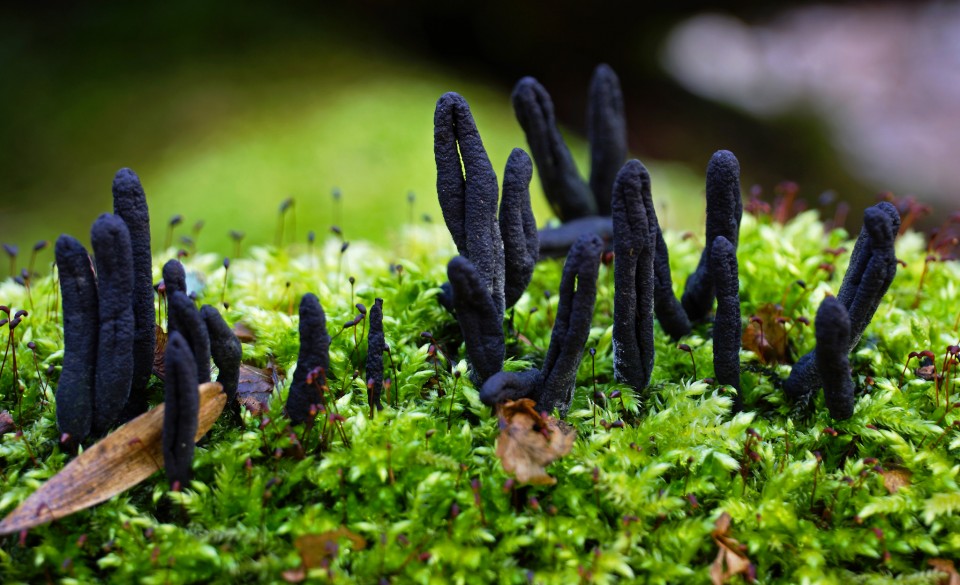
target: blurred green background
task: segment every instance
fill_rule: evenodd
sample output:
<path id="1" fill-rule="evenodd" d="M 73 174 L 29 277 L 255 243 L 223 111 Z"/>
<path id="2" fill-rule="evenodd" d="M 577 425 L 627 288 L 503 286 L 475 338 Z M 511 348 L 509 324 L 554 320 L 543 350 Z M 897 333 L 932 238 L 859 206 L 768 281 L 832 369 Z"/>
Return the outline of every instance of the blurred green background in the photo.
<path id="1" fill-rule="evenodd" d="M 445 91 L 457 90 L 469 100 L 494 166 L 500 172 L 511 148 L 527 144 L 509 106 L 509 89 L 522 74 L 537 75 L 555 98 L 558 116 L 582 169 L 587 156 L 582 134 L 587 83 L 595 63 L 607 61 L 620 73 L 627 105 L 632 150 L 650 166 L 664 224 L 696 230 L 702 221 L 702 171 L 712 151 L 732 148 L 744 166 L 744 192 L 754 181 L 769 190 L 780 179 L 796 179 L 810 196 L 832 188 L 845 197 L 875 193 L 840 166 L 816 117 L 803 110 L 759 120 L 738 109 L 695 96 L 670 78 L 659 62 L 659 48 L 674 23 L 724 3 L 692 2 L 649 8 L 619 1 L 600 8 L 564 1 L 549 10 L 497 0 L 477 6 L 438 2 L 229 2 L 128 3 L 111 1 L 83 6 L 66 2 L 5 7 L 0 22 L 0 60 L 5 80 L 0 105 L 0 239 L 27 251 L 34 242 L 68 232 L 87 242 L 89 225 L 98 214 L 111 210 L 110 184 L 115 170 L 128 165 L 140 175 L 150 202 L 155 250 L 165 241 L 168 219 L 180 213 L 184 218 L 173 237 L 194 237 L 193 225 L 205 222 L 196 240 L 201 251 L 230 252 L 229 230 L 245 232 L 244 245 L 274 242 L 279 204 L 290 196 L 296 201 L 286 240 L 305 241 L 308 229 L 321 238 L 337 223 L 347 240 L 363 238 L 389 245 L 403 223 L 428 216 L 439 222 L 432 148 L 432 120 L 435 101 Z M 746 2 L 733 9 L 743 19 L 761 19 L 793 3 Z M 535 178 L 532 197 L 540 223 L 550 217 Z M 335 188 L 342 194 L 339 206 L 331 195 Z"/>

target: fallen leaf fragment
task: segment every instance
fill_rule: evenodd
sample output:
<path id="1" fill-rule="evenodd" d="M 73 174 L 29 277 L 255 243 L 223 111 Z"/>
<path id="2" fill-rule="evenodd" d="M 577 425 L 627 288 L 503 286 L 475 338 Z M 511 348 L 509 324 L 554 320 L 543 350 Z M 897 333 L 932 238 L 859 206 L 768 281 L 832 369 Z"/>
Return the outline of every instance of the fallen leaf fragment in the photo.
<path id="1" fill-rule="evenodd" d="M 15 425 L 13 420 L 11 416 L 8 411 L 4 410 L 5 411 L 0 411 L 0 436 L 9 432 L 15 429 Z"/>
<path id="2" fill-rule="evenodd" d="M 883 483 L 889 494 L 893 494 L 903 487 L 909 487 L 911 483 L 912 474 L 908 469 L 896 467 L 886 468 L 880 473 L 883 477 Z"/>
<path id="3" fill-rule="evenodd" d="M 237 400 L 254 415 L 258 415 L 265 411 L 270 397 L 275 386 L 275 369 L 271 368 L 263 369 L 245 364 L 240 364 Z"/>
<path id="4" fill-rule="evenodd" d="M 742 342 L 743 348 L 755 353 L 763 364 L 783 364 L 792 362 L 787 337 L 787 331 L 783 322 L 778 320 L 782 315 L 782 307 L 772 303 L 767 303 L 759 308 L 753 317 L 760 319 L 760 323 L 751 318 L 742 336 Z"/>
<path id="5" fill-rule="evenodd" d="M 542 415 L 536 411 L 534 401 L 525 398 L 515 401 L 507 401 L 499 407 L 500 427 L 501 431 L 497 443 L 496 455 L 500 458 L 503 466 L 507 472 L 515 475 L 518 482 L 538 485 L 551 485 L 556 483 L 556 479 L 546 473 L 545 467 L 555 460 L 570 452 L 576 436 L 575 428 L 548 415 Z"/>
<path id="6" fill-rule="evenodd" d="M 165 405 L 161 404 L 124 425 L 82 453 L 46 482 L 23 502 L 0 523 L 0 535 L 11 534 L 59 519 L 102 502 L 138 484 L 163 467 L 161 442 Z M 224 408 L 226 398 L 219 383 L 201 384 L 198 389 L 200 394 L 199 423 L 195 439 L 202 437 L 212 426 Z"/>
<path id="7" fill-rule="evenodd" d="M 928 564 L 936 571 L 946 574 L 939 582 L 939 585 L 960 585 L 960 576 L 952 560 L 935 558 L 928 560 Z"/>
<path id="8" fill-rule="evenodd" d="M 256 339 L 256 335 L 244 322 L 237 322 L 233 328 L 233 332 L 241 343 L 253 343 Z"/>
<path id="9" fill-rule="evenodd" d="M 323 567 L 337 555 L 340 539 L 348 539 L 352 544 L 354 550 L 362 550 L 366 548 L 366 538 L 342 526 L 338 529 L 316 534 L 306 534 L 296 538 L 294 544 L 300 554 L 304 567 L 310 569 Z"/>
<path id="10" fill-rule="evenodd" d="M 165 379 L 165 350 L 167 342 L 167 334 L 160 325 L 155 325 L 155 343 L 153 367 L 153 374 L 161 380 Z"/>
<path id="11" fill-rule="evenodd" d="M 745 547 L 728 535 L 731 523 L 731 517 L 725 512 L 716 520 L 715 527 L 711 534 L 719 549 L 716 557 L 710 568 L 710 577 L 713 585 L 722 585 L 735 575 L 743 574 L 749 582 L 753 581 L 751 573 L 751 562 L 744 553 Z"/>

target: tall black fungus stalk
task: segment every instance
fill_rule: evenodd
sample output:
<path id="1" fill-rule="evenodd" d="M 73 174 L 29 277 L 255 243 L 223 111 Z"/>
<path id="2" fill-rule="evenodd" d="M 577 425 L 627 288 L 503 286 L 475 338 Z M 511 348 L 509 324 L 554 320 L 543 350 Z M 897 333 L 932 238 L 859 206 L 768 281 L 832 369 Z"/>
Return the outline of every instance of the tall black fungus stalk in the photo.
<path id="1" fill-rule="evenodd" d="M 530 200 L 529 187 L 533 172 L 531 159 L 522 149 L 515 148 L 509 156 L 504 172 L 502 195 L 499 211 L 499 225 L 505 261 L 505 277 L 504 288 L 505 306 L 509 308 L 515 305 L 530 282 L 539 253 L 539 238 Z"/>
<path id="2" fill-rule="evenodd" d="M 552 100 L 541 84 L 532 77 L 524 77 L 515 86 L 512 99 L 517 118 L 526 135 L 544 192 L 552 209 L 563 224 L 557 228 L 549 228 L 541 231 L 540 257 L 562 256 L 582 233 L 596 233 L 608 241 L 612 233 L 610 220 L 612 189 L 617 174 L 627 157 L 627 136 L 622 94 L 617 76 L 609 66 L 601 64 L 595 70 L 589 89 L 587 121 L 591 155 L 591 167 L 589 185 L 582 180 L 556 124 Z"/>
<path id="3" fill-rule="evenodd" d="M 816 348 L 816 361 L 823 385 L 825 403 L 832 418 L 840 420 L 851 418 L 854 410 L 854 385 L 850 373 L 848 354 L 850 345 L 851 323 L 846 309 L 837 298 L 827 296 L 821 304 L 817 312 L 815 320 Z"/>
<path id="4" fill-rule="evenodd" d="M 101 436 L 117 421 L 129 395 L 133 373 L 134 316 L 132 303 L 134 274 L 130 238 L 126 225 L 118 216 L 103 213 L 94 223 L 91 230 L 91 238 L 97 270 L 98 286 L 99 331 L 95 379 L 93 432 Z"/>
<path id="5" fill-rule="evenodd" d="M 721 150 L 714 153 L 707 167 L 706 190 L 706 245 L 702 253 L 696 271 L 688 277 L 681 301 L 690 321 L 694 322 L 706 319 L 712 307 L 715 296 L 711 260 L 711 244 L 720 236 L 726 238 L 736 249 L 738 242 L 740 221 L 742 216 L 742 200 L 739 181 L 740 169 L 737 159 L 730 151 Z"/>
<path id="6" fill-rule="evenodd" d="M 237 395 L 239 380 L 239 372 L 242 356 L 242 347 L 240 341 L 216 308 L 210 305 L 203 305 L 199 311 L 209 336 L 210 353 L 218 371 L 217 382 L 221 384 L 227 400 L 228 408 L 235 413 L 239 413 L 239 403 L 237 399 Z"/>
<path id="7" fill-rule="evenodd" d="M 368 402 L 372 415 L 373 409 L 382 410 L 381 396 L 383 387 L 383 353 L 386 349 L 386 344 L 383 326 L 383 299 L 377 297 L 369 312 L 368 346 L 366 364 L 366 373 L 368 392 Z"/>
<path id="8" fill-rule="evenodd" d="M 168 298 L 172 297 L 174 292 L 180 291 L 186 294 L 187 290 L 186 283 L 186 274 L 183 266 L 177 259 L 171 259 L 162 267 L 162 275 L 166 294 Z"/>
<path id="9" fill-rule="evenodd" d="M 713 359 L 716 381 L 721 385 L 734 387 L 738 392 L 733 407 L 737 411 L 741 410 L 742 405 L 739 358 L 742 332 L 740 302 L 738 290 L 738 267 L 735 246 L 723 236 L 719 236 L 712 242 L 711 251 L 712 272 L 717 304 L 713 336 Z"/>
<path id="10" fill-rule="evenodd" d="M 99 313 L 97 287 L 92 265 L 86 249 L 76 239 L 62 234 L 56 242 L 55 250 L 63 307 L 64 356 L 61 374 L 56 392 L 57 408 L 56 412 L 58 428 L 62 434 L 68 435 L 68 445 L 76 446 L 89 435 L 93 416 L 93 401 L 95 381 Z"/>
<path id="11" fill-rule="evenodd" d="M 310 418 L 311 406 L 322 404 L 322 400 L 318 390 L 314 385 L 307 383 L 308 374 L 318 368 L 322 368 L 325 374 L 329 375 L 329 353 L 330 337 L 327 331 L 325 314 L 317 296 L 308 292 L 302 297 L 299 308 L 299 333 L 300 345 L 296 369 L 295 369 L 286 405 L 286 413 L 294 424 L 302 424 Z"/>
<path id="12" fill-rule="evenodd" d="M 210 371 L 211 351 L 210 336 L 205 322 L 193 301 L 183 292 L 178 290 L 169 297 L 168 332 L 180 332 L 184 337 L 193 351 L 199 384 L 210 382 Z"/>
<path id="13" fill-rule="evenodd" d="M 849 354 L 859 342 L 896 274 L 897 264 L 894 247 L 894 241 L 899 229 L 900 219 L 895 207 L 885 201 L 867 209 L 864 214 L 864 224 L 854 248 L 848 269 L 837 295 L 837 301 L 847 312 L 850 323 L 849 341 L 844 354 Z M 818 348 L 799 358 L 784 386 L 785 395 L 797 411 L 805 410 L 813 394 L 823 383 L 818 367 Z"/>
<path id="14" fill-rule="evenodd" d="M 456 315 L 463 337 L 468 359 L 472 368 L 472 379 L 477 386 L 482 385 L 486 379 L 501 370 L 505 356 L 505 345 L 502 314 L 484 284 L 482 277 L 471 261 L 461 256 L 456 256 L 448 264 L 447 271 L 453 294 L 453 299 Z"/>
<path id="15" fill-rule="evenodd" d="M 596 297 L 596 284 L 603 247 L 602 239 L 593 234 L 583 234 L 571 249 L 564 267 L 559 290 L 559 301 L 556 319 L 542 369 L 532 369 L 522 372 L 499 372 L 492 376 L 482 385 L 480 397 L 483 402 L 491 406 L 509 399 L 529 398 L 535 401 L 539 409 L 549 411 L 557 408 L 562 415 L 568 411 L 572 402 L 577 373 L 589 333 Z"/>
<path id="16" fill-rule="evenodd" d="M 171 484 L 186 487 L 192 476 L 192 463 L 198 426 L 199 398 L 197 370 L 192 350 L 187 340 L 177 330 L 169 335 L 165 351 L 165 404 L 162 439 L 162 449 L 164 465 L 167 477 Z"/>
<path id="17" fill-rule="evenodd" d="M 154 363 L 155 333 L 155 315 L 149 216 L 145 194 L 138 176 L 131 169 L 125 168 L 117 172 L 112 185 L 114 204 L 114 213 L 123 220 L 129 231 L 133 264 L 133 292 L 132 299 L 134 319 L 133 374 L 128 401 L 121 418 L 127 420 L 147 411 L 147 387 Z"/>

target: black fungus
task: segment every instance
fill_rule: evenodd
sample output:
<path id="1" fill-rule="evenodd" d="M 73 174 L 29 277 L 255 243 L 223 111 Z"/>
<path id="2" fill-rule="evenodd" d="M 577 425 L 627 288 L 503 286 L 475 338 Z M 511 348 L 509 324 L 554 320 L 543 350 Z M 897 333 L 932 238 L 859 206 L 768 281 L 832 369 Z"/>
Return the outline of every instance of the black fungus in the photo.
<path id="1" fill-rule="evenodd" d="M 211 346 L 209 333 L 205 322 L 193 301 L 183 292 L 178 290 L 169 297 L 168 326 L 168 332 L 178 331 L 184 336 L 193 351 L 199 383 L 205 383 L 211 380 L 210 376 Z"/>
<path id="2" fill-rule="evenodd" d="M 98 306 L 97 284 L 87 250 L 73 236 L 61 235 L 56 242 L 55 257 L 58 270 L 63 309 L 64 354 L 61 374 L 56 392 L 56 412 L 58 428 L 62 434 L 68 434 L 70 443 L 75 446 L 89 435 L 93 416 L 93 402 L 95 379 L 99 313 Z"/>
<path id="3" fill-rule="evenodd" d="M 534 268 L 539 256 L 539 237 L 530 201 L 529 186 L 532 175 L 532 163 L 529 157 L 523 150 L 516 148 L 510 153 L 504 173 L 502 196 L 499 209 L 499 229 L 503 244 L 505 276 L 504 283 L 504 298 L 506 308 L 512 307 L 520 298 L 531 280 Z"/>
<path id="4" fill-rule="evenodd" d="M 854 248 L 848 269 L 837 295 L 837 301 L 846 309 L 850 323 L 850 332 L 847 353 L 854 350 L 896 274 L 897 264 L 894 248 L 894 241 L 899 228 L 899 215 L 891 204 L 882 202 L 867 209 L 864 214 L 864 224 Z M 805 410 L 813 394 L 823 383 L 818 368 L 817 348 L 799 358 L 784 385 L 784 392 L 796 411 Z"/>
<path id="5" fill-rule="evenodd" d="M 591 160 L 590 187 L 596 202 L 598 214 L 603 216 L 611 214 L 611 200 L 613 187 L 616 177 L 628 156 L 627 132 L 622 93 L 618 79 L 612 68 L 605 64 L 601 64 L 595 69 L 589 90 L 587 123 Z"/>
<path id="6" fill-rule="evenodd" d="M 539 408 L 550 411 L 556 408 L 564 415 L 568 411 L 572 402 L 577 372 L 589 334 L 597 292 L 597 280 L 603 247 L 601 239 L 594 234 L 585 234 L 572 247 L 565 263 L 558 293 L 559 299 L 556 317 L 542 371 L 544 379 L 543 391 L 537 401 Z"/>
<path id="7" fill-rule="evenodd" d="M 738 278 L 738 267 L 735 246 L 723 236 L 718 236 L 712 243 L 711 257 L 713 281 L 715 286 L 717 306 L 713 334 L 713 359 L 716 382 L 721 385 L 734 387 L 737 391 L 733 409 L 739 411 L 742 407 L 739 354 L 740 356 L 742 330 Z"/>
<path id="8" fill-rule="evenodd" d="M 440 97 L 436 105 L 434 124 L 434 150 L 437 169 L 437 193 L 444 219 L 460 254 L 472 262 L 498 308 L 501 322 L 505 308 L 504 297 L 504 255 L 497 215 L 498 191 L 497 178 L 486 152 L 466 100 L 458 94 L 450 92 Z"/>
<path id="9" fill-rule="evenodd" d="M 149 216 L 145 194 L 138 176 L 131 169 L 123 168 L 116 173 L 112 186 L 115 214 L 123 220 L 127 227 L 130 237 L 134 274 L 132 303 L 134 316 L 133 377 L 128 401 L 121 418 L 127 420 L 147 411 L 147 386 L 153 367 L 156 335 L 155 330 L 155 313 Z"/>
<path id="10" fill-rule="evenodd" d="M 613 225 L 611 217 L 594 215 L 567 221 L 557 226 L 544 228 L 539 231 L 539 259 L 564 257 L 573 244 L 584 234 L 597 234 L 605 244 L 606 249 L 610 249 L 613 238 Z"/>
<path id="11" fill-rule="evenodd" d="M 695 322 L 706 319 L 712 307 L 715 294 L 713 280 L 711 274 L 710 245 L 719 236 L 726 238 L 736 249 L 738 242 L 739 226 L 742 215 L 742 200 L 739 181 L 740 169 L 737 159 L 730 151 L 721 150 L 714 153 L 707 167 L 706 190 L 706 245 L 702 253 L 696 271 L 688 277 L 681 302 L 690 321 Z"/>
<path id="12" fill-rule="evenodd" d="M 847 311 L 841 302 L 833 297 L 827 297 L 821 304 L 815 317 L 816 355 L 817 369 L 822 380 L 825 403 L 832 418 L 840 420 L 851 418 L 854 410 L 854 385 L 851 376 L 848 356 L 851 334 L 851 324 Z"/>
<path id="13" fill-rule="evenodd" d="M 540 370 L 535 368 L 531 368 L 521 372 L 500 371 L 486 380 L 481 389 L 480 396 L 483 403 L 491 406 L 509 400 L 517 400 L 521 398 L 530 398 L 536 402 L 542 389 L 543 383 L 543 377 Z"/>
<path id="14" fill-rule="evenodd" d="M 643 193 L 644 189 L 649 190 L 649 177 L 641 164 L 635 160 L 627 163 L 619 173 L 614 187 L 612 204 L 614 231 L 614 270 L 613 361 L 615 379 L 642 391 L 649 383 L 654 361 L 654 261 L 656 235 L 647 216 Z"/>
<path id="15" fill-rule="evenodd" d="M 162 449 L 165 472 L 171 484 L 178 484 L 182 488 L 186 487 L 192 476 L 192 463 L 198 424 L 199 402 L 199 385 L 195 360 L 189 343 L 178 331 L 174 331 L 168 338 L 165 350 L 165 403 L 162 440 Z"/>
<path id="16" fill-rule="evenodd" d="M 317 296 L 308 292 L 302 297 L 299 308 L 299 333 L 300 345 L 296 368 L 294 372 L 286 405 L 286 413 L 294 424 L 302 424 L 309 419 L 312 405 L 323 404 L 318 388 L 307 382 L 309 373 L 321 367 L 325 374 L 329 376 L 329 355 L 330 337 L 326 327 L 326 319 L 325 314 Z"/>
<path id="17" fill-rule="evenodd" d="M 369 318 L 368 344 L 366 364 L 366 374 L 368 390 L 368 403 L 372 409 L 383 410 L 381 396 L 383 388 L 383 353 L 386 349 L 386 344 L 383 326 L 383 312 L 382 305 L 384 301 L 380 298 L 376 298 L 374 304 L 370 309 Z"/>
<path id="18" fill-rule="evenodd" d="M 103 213 L 94 223 L 91 229 L 91 240 L 95 260 L 98 284 L 99 331 L 95 377 L 93 433 L 103 435 L 118 420 L 129 396 L 133 373 L 134 315 L 132 301 L 134 284 L 133 265 L 130 238 L 126 225 L 118 216 Z"/>
<path id="19" fill-rule="evenodd" d="M 516 116 L 526 136 L 532 156 L 536 163 L 543 190 L 554 213 L 561 222 L 597 214 L 597 205 L 589 185 L 582 180 L 571 155 L 556 125 L 553 103 L 548 93 L 538 81 L 531 77 L 523 77 L 514 87 L 512 100 Z"/>
<path id="20" fill-rule="evenodd" d="M 477 386 L 482 385 L 485 380 L 501 370 L 505 355 L 505 344 L 502 321 L 502 315 L 477 270 L 471 261 L 461 256 L 456 256 L 448 264 L 448 277 L 453 293 L 453 303 L 464 341 L 468 358 L 473 370 L 472 379 Z"/>
<path id="21" fill-rule="evenodd" d="M 178 291 L 185 293 L 187 292 L 185 271 L 183 266 L 177 259 L 171 259 L 162 267 L 162 274 L 166 295 L 171 298 L 173 293 Z"/>
<path id="22" fill-rule="evenodd" d="M 239 379 L 239 372 L 242 356 L 242 346 L 236 335 L 215 307 L 208 305 L 202 305 L 200 313 L 209 336 L 210 353 L 214 362 L 218 369 L 217 383 L 220 383 L 226 396 L 228 408 L 235 411 L 238 407 L 237 394 Z"/>

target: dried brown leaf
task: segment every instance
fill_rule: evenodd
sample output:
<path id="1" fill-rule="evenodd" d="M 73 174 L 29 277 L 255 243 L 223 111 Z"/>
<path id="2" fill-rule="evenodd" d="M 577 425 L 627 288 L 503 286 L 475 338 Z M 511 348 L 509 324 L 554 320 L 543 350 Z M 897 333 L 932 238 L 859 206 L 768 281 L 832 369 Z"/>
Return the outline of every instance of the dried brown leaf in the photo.
<path id="1" fill-rule="evenodd" d="M 275 369 L 271 368 L 263 369 L 245 364 L 240 364 L 237 400 L 253 414 L 258 415 L 265 411 L 270 397 L 275 386 Z"/>
<path id="2" fill-rule="evenodd" d="M 155 344 L 153 368 L 153 374 L 162 381 L 165 377 L 165 350 L 167 342 L 167 334 L 160 325 L 155 325 Z"/>
<path id="3" fill-rule="evenodd" d="M 94 445 L 65 466 L 62 470 L 43 484 L 0 523 L 0 535 L 13 534 L 69 515 L 104 501 L 138 484 L 163 467 L 161 444 L 164 409 L 163 403 L 129 422 Z M 201 384 L 198 389 L 200 396 L 199 421 L 196 439 L 200 438 L 209 430 L 224 408 L 226 398 L 219 383 Z"/>
<path id="4" fill-rule="evenodd" d="M 15 424 L 11 416 L 8 411 L 4 410 L 0 412 L 0 436 L 9 432 L 15 429 Z"/>
<path id="5" fill-rule="evenodd" d="M 499 407 L 501 431 L 497 443 L 496 455 L 500 458 L 506 471 L 515 475 L 518 482 L 538 485 L 553 485 L 557 480 L 546 473 L 545 467 L 558 458 L 569 453 L 572 448 L 576 435 L 573 427 L 550 416 L 543 416 L 535 410 L 535 403 L 529 399 L 522 399 L 515 401 L 508 401 Z"/>
<path id="6" fill-rule="evenodd" d="M 710 568 L 710 577 L 713 585 L 722 585 L 735 575 L 744 574 L 750 581 L 750 572 L 751 562 L 744 552 L 744 547 L 736 540 L 729 536 L 729 531 L 731 524 L 731 517 L 725 512 L 717 519 L 714 529 L 711 534 L 718 547 L 718 553 Z"/>
<path id="7" fill-rule="evenodd" d="M 960 585 L 960 573 L 958 573 L 952 560 L 935 558 L 928 560 L 928 564 L 936 571 L 947 574 L 940 580 L 939 585 Z"/>
<path id="8" fill-rule="evenodd" d="M 890 494 L 896 493 L 901 487 L 909 487 L 911 484 L 912 472 L 904 468 L 892 467 L 894 468 L 885 468 L 881 474 L 883 477 L 883 482 L 884 486 Z"/>
<path id="9" fill-rule="evenodd" d="M 256 335 L 244 322 L 238 322 L 233 326 L 233 331 L 239 341 L 243 343 L 253 343 L 256 339 Z"/>
<path id="10" fill-rule="evenodd" d="M 760 319 L 760 323 L 750 319 L 742 337 L 743 348 L 755 353 L 763 364 L 779 364 L 792 363 L 789 347 L 786 326 L 777 319 L 782 316 L 782 307 L 775 304 L 769 303 L 760 307 L 753 316 Z"/>
<path id="11" fill-rule="evenodd" d="M 309 569 L 323 567 L 337 555 L 340 539 L 350 540 L 354 550 L 362 550 L 366 548 L 366 540 L 360 535 L 351 531 L 342 525 L 339 529 L 316 534 L 306 534 L 296 538 L 294 544 L 300 554 L 304 568 Z"/>

